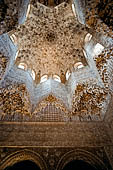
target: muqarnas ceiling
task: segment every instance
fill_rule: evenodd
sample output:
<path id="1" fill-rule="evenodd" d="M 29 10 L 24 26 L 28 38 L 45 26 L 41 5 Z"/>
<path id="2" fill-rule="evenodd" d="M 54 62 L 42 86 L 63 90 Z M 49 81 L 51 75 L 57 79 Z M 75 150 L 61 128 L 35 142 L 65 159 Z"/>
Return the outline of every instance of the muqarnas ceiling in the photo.
<path id="1" fill-rule="evenodd" d="M 37 2 L 35 5 L 31 4 L 30 12 L 25 22 L 17 28 L 15 26 L 15 31 L 4 34 L 0 36 L 0 44 L 1 42 L 0 55 L 1 66 L 0 75 L 0 120 L 3 121 L 73 121 L 98 121 L 103 119 L 109 104 L 112 95 L 113 69 L 113 47 L 103 46 L 95 38 L 95 34 L 88 34 L 92 32 L 86 25 L 80 24 L 72 10 L 70 3 L 64 2 L 54 8 L 50 8 Z"/>

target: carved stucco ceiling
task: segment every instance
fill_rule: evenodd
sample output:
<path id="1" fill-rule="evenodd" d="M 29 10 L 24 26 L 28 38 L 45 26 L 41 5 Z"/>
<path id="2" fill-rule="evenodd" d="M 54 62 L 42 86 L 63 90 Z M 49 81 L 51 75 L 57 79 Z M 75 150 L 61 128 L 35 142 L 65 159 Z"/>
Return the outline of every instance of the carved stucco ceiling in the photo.
<path id="1" fill-rule="evenodd" d="M 1 0 L 0 3 L 0 34 L 2 34 L 6 32 L 8 32 L 15 29 L 18 25 L 23 23 L 26 17 L 25 14 L 27 10 L 28 6 L 29 0 L 12 0 L 14 1 L 10 0 Z"/>
<path id="2" fill-rule="evenodd" d="M 86 27 L 78 22 L 72 11 L 70 4 L 64 3 L 52 9 L 37 3 L 37 6 L 31 5 L 31 10 L 25 23 L 17 28 L 15 32 L 17 40 L 17 46 L 13 43 L 7 34 L 0 36 L 0 53 L 1 51 L 0 59 L 1 63 L 0 78 L 0 121 L 7 121 L 73 121 L 78 120 L 82 121 L 101 120 L 103 119 L 113 92 L 113 68 L 113 47 L 105 48 L 100 55 L 96 55 L 94 50 L 96 44 L 95 39 L 90 39 L 92 40 L 84 45 L 84 39 L 87 32 Z M 46 74 L 57 74 L 61 77 L 61 71 L 63 71 L 65 77 L 66 70 L 70 68 L 71 74 L 69 80 L 64 83 L 60 83 L 54 80 L 50 77 L 43 83 L 38 82 L 38 84 L 33 80 L 28 70 L 23 70 L 16 67 L 20 63 L 25 63 L 31 70 L 33 69 L 37 74 L 41 69 L 41 75 Z M 85 67 L 75 70 L 73 65 L 79 61 L 82 62 Z M 16 61 L 15 60 L 16 51 L 19 51 Z M 85 55 L 83 55 L 83 48 L 85 51 Z"/>
<path id="3" fill-rule="evenodd" d="M 85 62 L 82 64 L 86 64 L 84 55 L 83 54 L 83 48 L 82 50 L 84 38 L 87 32 L 85 27 L 78 23 L 77 19 L 74 15 L 70 4 L 64 3 L 63 3 L 55 8 L 48 8 L 38 3 L 37 4 L 37 8 L 31 5 L 30 13 L 28 17 L 26 22 L 18 28 L 15 34 L 17 38 L 17 41 L 19 52 L 17 59 L 17 63 L 26 63 L 28 67 L 32 69 L 37 73 L 41 70 L 41 75 L 46 74 L 51 74 L 49 73 L 60 75 L 62 70 L 65 74 L 68 68 L 69 69 L 77 62 Z"/>

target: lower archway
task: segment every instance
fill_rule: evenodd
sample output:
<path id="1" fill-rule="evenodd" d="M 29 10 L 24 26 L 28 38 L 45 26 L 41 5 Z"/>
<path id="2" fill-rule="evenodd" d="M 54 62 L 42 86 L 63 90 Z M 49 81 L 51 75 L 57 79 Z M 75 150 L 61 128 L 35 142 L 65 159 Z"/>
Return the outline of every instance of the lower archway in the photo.
<path id="1" fill-rule="evenodd" d="M 76 170 L 74 169 L 79 170 L 97 170 L 95 168 L 88 163 L 84 161 L 80 160 L 74 160 L 66 164 L 64 168 L 62 169 L 65 170 Z"/>
<path id="2" fill-rule="evenodd" d="M 0 170 L 2 169 L 3 170 L 21 170 L 19 169 L 24 170 L 22 169 L 27 170 L 36 170 L 34 169 L 41 170 L 48 170 L 46 163 L 40 155 L 40 154 L 37 153 L 33 151 L 27 149 L 23 149 L 25 150 L 22 150 L 15 152 L 14 153 L 9 155 L 4 159 L 3 160 L 1 163 Z M 27 168 L 24 168 L 25 167 Z M 30 167 L 32 168 L 29 168 Z"/>
<path id="3" fill-rule="evenodd" d="M 24 160 L 26 161 L 23 161 L 16 163 L 13 165 L 5 168 L 4 170 L 41 170 L 38 165 L 37 165 L 33 162 L 29 160 Z"/>
<path id="4" fill-rule="evenodd" d="M 56 170 L 76 170 L 74 169 L 81 170 L 90 170 L 88 169 L 93 170 L 108 170 L 108 169 L 102 160 L 96 155 L 95 155 L 92 153 L 88 151 L 80 149 L 77 149 L 70 151 L 63 155 L 57 165 L 57 166 Z"/>

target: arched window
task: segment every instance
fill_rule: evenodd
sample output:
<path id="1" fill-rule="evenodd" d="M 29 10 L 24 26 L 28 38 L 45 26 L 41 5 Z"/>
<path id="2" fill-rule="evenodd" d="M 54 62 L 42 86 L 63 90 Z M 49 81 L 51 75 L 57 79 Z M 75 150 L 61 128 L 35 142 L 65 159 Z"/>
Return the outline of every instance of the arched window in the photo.
<path id="1" fill-rule="evenodd" d="M 95 55 L 99 55 L 104 49 L 104 46 L 100 45 L 102 44 L 97 43 L 94 48 L 94 53 Z"/>
<path id="2" fill-rule="evenodd" d="M 29 3 L 28 8 L 26 14 L 26 19 L 28 16 L 30 11 L 30 7 L 31 7 Z"/>
<path id="3" fill-rule="evenodd" d="M 56 81 L 61 82 L 61 80 L 59 76 L 57 75 L 53 75 L 53 79 Z"/>
<path id="4" fill-rule="evenodd" d="M 19 63 L 18 68 L 25 70 L 27 70 L 27 65 L 24 63 Z"/>
<path id="5" fill-rule="evenodd" d="M 71 74 L 69 70 L 67 70 L 66 75 L 66 80 L 68 80 Z"/>
<path id="6" fill-rule="evenodd" d="M 85 43 L 87 43 L 91 40 L 92 36 L 89 32 L 85 37 Z"/>
<path id="7" fill-rule="evenodd" d="M 76 16 L 75 5 L 72 3 L 72 10 L 74 14 L 75 18 Z"/>
<path id="8" fill-rule="evenodd" d="M 81 63 L 83 62 L 78 62 L 74 64 L 75 71 L 76 69 L 80 69 L 84 67 L 85 66 Z"/>
<path id="9" fill-rule="evenodd" d="M 48 77 L 48 75 L 43 75 L 41 78 L 40 83 L 42 83 L 46 81 L 47 81 Z"/>
<path id="10" fill-rule="evenodd" d="M 9 36 L 11 37 L 10 38 L 14 44 L 17 44 L 17 39 L 15 35 L 13 34 Z"/>

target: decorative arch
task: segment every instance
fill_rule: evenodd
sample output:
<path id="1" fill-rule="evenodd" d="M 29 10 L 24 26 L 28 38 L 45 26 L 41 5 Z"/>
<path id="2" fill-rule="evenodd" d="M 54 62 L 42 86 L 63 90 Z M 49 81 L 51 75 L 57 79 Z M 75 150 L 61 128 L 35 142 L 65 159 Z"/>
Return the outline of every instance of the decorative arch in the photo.
<path id="1" fill-rule="evenodd" d="M 45 106 L 49 106 L 51 104 L 57 108 L 61 109 L 65 114 L 68 114 L 69 111 L 63 102 L 54 95 L 55 94 L 50 93 L 49 95 L 42 97 L 40 101 L 39 101 L 35 110 L 34 113 L 39 112 L 43 109 L 47 107 Z"/>
<path id="2" fill-rule="evenodd" d="M 74 64 L 74 69 L 77 70 L 75 69 L 80 69 L 84 67 L 83 63 L 82 62 L 78 62 Z"/>
<path id="3" fill-rule="evenodd" d="M 61 80 L 59 76 L 57 75 L 53 75 L 53 79 L 58 82 L 61 82 Z"/>
<path id="4" fill-rule="evenodd" d="M 25 149 L 24 150 L 18 151 L 6 157 L 1 163 L 0 169 L 3 169 L 4 170 L 6 167 L 14 165 L 14 164 L 22 161 L 29 160 L 35 163 L 39 166 L 41 170 L 48 170 L 47 166 L 45 162 L 41 156 L 37 153 L 36 152 Z"/>
<path id="5" fill-rule="evenodd" d="M 25 70 L 27 70 L 27 65 L 24 63 L 19 63 L 17 67 L 20 69 Z"/>
<path id="6" fill-rule="evenodd" d="M 48 75 L 47 74 L 43 74 L 45 75 L 41 76 L 40 83 L 42 83 L 48 80 Z"/>
<path id="7" fill-rule="evenodd" d="M 78 149 L 70 151 L 63 155 L 58 163 L 56 170 L 62 170 L 65 166 L 65 165 L 74 160 L 80 160 L 84 161 L 88 163 L 94 167 L 99 170 L 107 170 L 107 168 L 101 159 L 95 155 L 90 152 L 84 150 Z"/>

